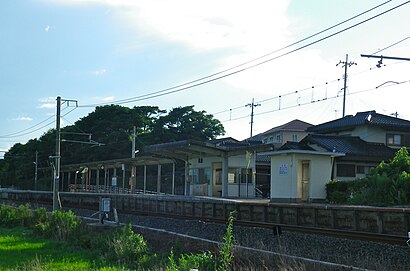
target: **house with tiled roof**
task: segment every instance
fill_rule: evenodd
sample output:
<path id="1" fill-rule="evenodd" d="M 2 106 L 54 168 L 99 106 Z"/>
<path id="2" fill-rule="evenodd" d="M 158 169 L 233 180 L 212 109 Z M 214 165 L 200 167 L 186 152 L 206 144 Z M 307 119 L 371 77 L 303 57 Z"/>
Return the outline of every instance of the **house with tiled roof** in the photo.
<path id="1" fill-rule="evenodd" d="M 346 180 L 365 177 L 369 173 L 370 169 L 376 166 L 382 161 L 387 161 L 394 157 L 396 150 L 402 147 L 410 147 L 410 121 L 377 113 L 376 111 L 368 111 L 364 112 L 359 112 L 354 115 L 349 115 L 339 119 L 307 128 L 312 134 L 304 139 L 301 143 L 315 145 L 326 149 L 345 153 L 344 158 L 338 158 L 335 162 L 332 174 L 332 178 Z"/>
<path id="2" fill-rule="evenodd" d="M 313 126 L 312 124 L 296 119 L 282 125 L 274 127 L 260 134 L 260 138 L 264 144 L 272 144 L 277 148 L 287 142 L 298 142 L 308 134 L 307 129 Z"/>
<path id="3" fill-rule="evenodd" d="M 288 142 L 275 150 L 263 154 L 271 157 L 271 200 L 291 202 L 302 201 L 320 201 L 326 198 L 325 184 L 332 179 L 350 180 L 365 177 L 373 167 L 377 166 L 382 161 L 387 161 L 393 158 L 398 148 L 403 147 L 410 147 L 410 121 L 381 114 L 371 111 L 366 111 L 314 126 L 306 128 L 309 134 L 299 142 Z"/>
<path id="4" fill-rule="evenodd" d="M 359 112 L 355 115 L 349 115 L 339 119 L 310 127 L 306 130 L 310 133 L 333 135 L 339 135 L 356 136 L 367 142 L 371 142 L 382 143 L 391 148 L 410 147 L 410 121 L 377 113 L 374 111 L 368 111 L 364 112 Z"/>

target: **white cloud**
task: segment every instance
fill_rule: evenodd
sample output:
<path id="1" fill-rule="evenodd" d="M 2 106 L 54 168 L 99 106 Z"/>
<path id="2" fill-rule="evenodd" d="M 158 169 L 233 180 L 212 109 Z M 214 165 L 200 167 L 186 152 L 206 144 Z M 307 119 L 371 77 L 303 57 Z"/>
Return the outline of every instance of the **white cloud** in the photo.
<path id="1" fill-rule="evenodd" d="M 56 102 L 54 101 L 56 101 L 56 97 L 42 97 L 44 98 L 39 98 L 38 101 L 42 103 Z"/>
<path id="2" fill-rule="evenodd" d="M 19 117 L 12 120 L 21 121 L 30 121 L 34 120 L 30 117 Z"/>
<path id="3" fill-rule="evenodd" d="M 109 102 L 114 101 L 115 97 L 116 96 L 109 96 L 107 97 L 96 97 L 96 99 L 97 99 L 104 102 Z"/>
<path id="4" fill-rule="evenodd" d="M 46 32 L 50 32 L 49 31 L 51 27 L 48 25 L 44 28 L 45 33 Z"/>
<path id="5" fill-rule="evenodd" d="M 56 107 L 56 104 L 54 103 L 46 103 L 39 105 L 38 108 L 45 109 L 51 109 Z"/>
<path id="6" fill-rule="evenodd" d="M 96 76 L 100 76 L 106 73 L 107 71 L 107 70 L 103 68 L 104 69 L 101 69 L 93 71 L 93 74 Z"/>
<path id="7" fill-rule="evenodd" d="M 261 0 L 256 4 L 248 1 L 228 0 L 224 1 L 212 0 L 204 1 L 176 0 L 172 1 L 162 0 L 153 1 L 149 0 L 49 0 L 54 3 L 75 5 L 84 4 L 104 5 L 112 8 L 113 14 L 116 14 L 117 18 L 124 21 L 125 26 L 133 25 L 138 32 L 142 31 L 151 36 L 155 34 L 165 39 L 176 42 L 180 42 L 199 49 L 209 49 L 235 47 L 243 50 L 266 49 L 272 44 L 283 44 L 288 34 L 286 30 L 289 24 L 286 13 L 290 0 L 279 1 Z"/>
<path id="8" fill-rule="evenodd" d="M 42 97 L 44 98 L 39 98 L 38 100 L 41 104 L 37 106 L 37 108 L 44 109 L 51 109 L 56 108 L 56 97 Z"/>

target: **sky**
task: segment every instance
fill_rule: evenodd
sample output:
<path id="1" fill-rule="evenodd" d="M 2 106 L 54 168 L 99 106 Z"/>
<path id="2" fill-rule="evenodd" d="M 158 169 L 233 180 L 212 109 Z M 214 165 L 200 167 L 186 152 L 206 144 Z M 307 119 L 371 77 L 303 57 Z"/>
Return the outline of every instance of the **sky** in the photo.
<path id="1" fill-rule="evenodd" d="M 254 100 L 253 136 L 296 118 L 317 125 L 343 116 L 343 64 L 348 54 L 348 72 L 345 115 L 350 115 L 369 110 L 388 115 L 397 113 L 399 117 L 410 120 L 409 92 L 410 88 L 410 61 L 383 59 L 381 67 L 377 68 L 379 58 L 363 58 L 360 54 L 410 58 L 410 2 L 401 0 L 382 1 L 332 0 L 260 0 L 256 1 L 226 0 L 189 1 L 183 0 L 2 0 L 0 7 L 0 151 L 6 151 L 16 143 L 26 143 L 29 139 L 38 138 L 47 131 L 55 127 L 56 97 L 77 102 L 65 102 L 62 107 L 62 125 L 71 125 L 94 110 L 95 106 L 114 103 L 129 107 L 151 105 L 166 110 L 181 106 L 195 105 L 195 110 L 205 111 L 221 121 L 225 128 L 227 136 L 241 140 L 250 136 L 252 100 Z M 322 33 L 318 33 L 340 23 L 341 24 Z"/>

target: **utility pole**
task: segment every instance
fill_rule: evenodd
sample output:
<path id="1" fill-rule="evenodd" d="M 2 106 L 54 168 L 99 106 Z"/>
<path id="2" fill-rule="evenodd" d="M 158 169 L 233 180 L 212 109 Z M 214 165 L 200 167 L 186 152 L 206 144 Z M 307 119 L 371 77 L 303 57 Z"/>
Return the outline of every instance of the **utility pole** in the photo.
<path id="1" fill-rule="evenodd" d="M 343 97 L 343 118 L 345 115 L 345 107 L 346 99 L 347 81 L 347 68 L 352 66 L 353 65 L 357 65 L 357 63 L 353 62 L 348 62 L 348 54 L 346 54 L 346 59 L 344 62 L 340 60 L 338 64 L 335 65 L 337 66 L 340 64 L 342 64 L 342 67 L 344 67 L 344 80 Z"/>
<path id="2" fill-rule="evenodd" d="M 131 182 L 130 186 L 131 190 L 131 193 L 133 193 L 135 192 L 136 180 L 136 167 L 137 166 L 133 165 L 131 171 Z M 130 157 L 135 158 L 136 156 L 136 126 L 133 127 L 132 145 L 132 156 Z"/>
<path id="3" fill-rule="evenodd" d="M 60 149 L 61 144 L 60 129 L 61 104 L 61 98 L 59 95 L 57 98 L 57 103 L 56 124 L 56 144 L 55 165 L 55 169 L 53 187 L 53 211 L 59 209 L 58 198 L 59 183 L 60 165 L 60 160 L 61 156 Z"/>
<path id="4" fill-rule="evenodd" d="M 61 117 L 61 102 L 63 101 L 68 104 L 67 105 L 68 107 L 70 102 L 75 102 L 77 107 L 79 103 L 75 100 L 62 100 L 60 96 L 58 96 L 56 100 L 57 100 L 56 113 L 56 151 L 55 156 L 50 156 L 50 158 L 54 158 L 55 160 L 55 168 L 53 184 L 53 211 L 58 210 L 60 206 L 59 201 L 59 194 L 58 196 L 59 190 L 60 169 L 61 157 L 61 133 L 60 129 Z"/>
<path id="5" fill-rule="evenodd" d="M 34 186 L 34 190 L 37 190 L 37 186 L 38 174 L 38 151 L 36 151 L 35 154 L 35 163 L 34 161 L 35 167 L 35 171 Z"/>
<path id="6" fill-rule="evenodd" d="M 254 97 L 251 104 L 247 104 L 246 107 L 251 107 L 251 123 L 250 121 L 251 126 L 250 137 L 251 139 L 253 135 L 253 124 L 254 120 L 253 122 L 254 114 L 254 108 L 261 105 L 262 104 L 255 104 L 254 101 Z"/>
<path id="7" fill-rule="evenodd" d="M 136 146 L 136 126 L 134 126 L 133 129 L 132 145 L 132 158 L 135 158 Z"/>

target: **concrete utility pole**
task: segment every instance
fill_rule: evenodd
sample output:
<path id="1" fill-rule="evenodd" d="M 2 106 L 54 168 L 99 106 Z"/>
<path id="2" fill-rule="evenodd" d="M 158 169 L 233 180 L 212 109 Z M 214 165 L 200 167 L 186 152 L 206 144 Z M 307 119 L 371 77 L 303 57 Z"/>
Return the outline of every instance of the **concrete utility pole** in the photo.
<path id="1" fill-rule="evenodd" d="M 132 158 L 135 158 L 136 146 L 136 126 L 134 126 L 133 129 L 132 145 Z"/>
<path id="2" fill-rule="evenodd" d="M 50 156 L 50 158 L 54 158 L 55 160 L 55 168 L 53 184 L 53 210 L 57 210 L 60 208 L 59 199 L 59 194 L 58 196 L 59 190 L 60 169 L 61 155 L 61 133 L 60 129 L 61 113 L 61 102 L 63 101 L 68 104 L 67 105 L 68 107 L 70 102 L 75 102 L 77 108 L 78 104 L 79 103 L 75 100 L 62 100 L 60 96 L 58 96 L 56 100 L 57 100 L 56 113 L 56 151 L 55 156 Z"/>
<path id="3" fill-rule="evenodd" d="M 253 124 L 254 120 L 253 122 L 254 114 L 254 108 L 261 105 L 262 104 L 255 104 L 254 101 L 254 97 L 251 104 L 247 104 L 246 107 L 251 107 L 251 123 L 250 121 L 251 126 L 250 137 L 254 136 L 253 135 Z"/>
<path id="4" fill-rule="evenodd" d="M 60 163 L 61 154 L 60 153 L 61 140 L 60 133 L 60 127 L 61 105 L 61 98 L 59 95 L 57 98 L 57 103 L 56 124 L 56 144 L 55 165 L 55 169 L 53 187 L 53 211 L 59 209 L 58 198 L 59 183 Z"/>
<path id="5" fill-rule="evenodd" d="M 345 105 L 346 99 L 347 81 L 347 68 L 352 66 L 353 65 L 357 65 L 357 63 L 353 62 L 348 62 L 348 54 L 346 54 L 346 59 L 344 62 L 340 60 L 338 64 L 335 65 L 337 66 L 341 64 L 342 64 L 342 67 L 344 67 L 344 80 L 343 97 L 343 118 L 345 115 Z"/>

